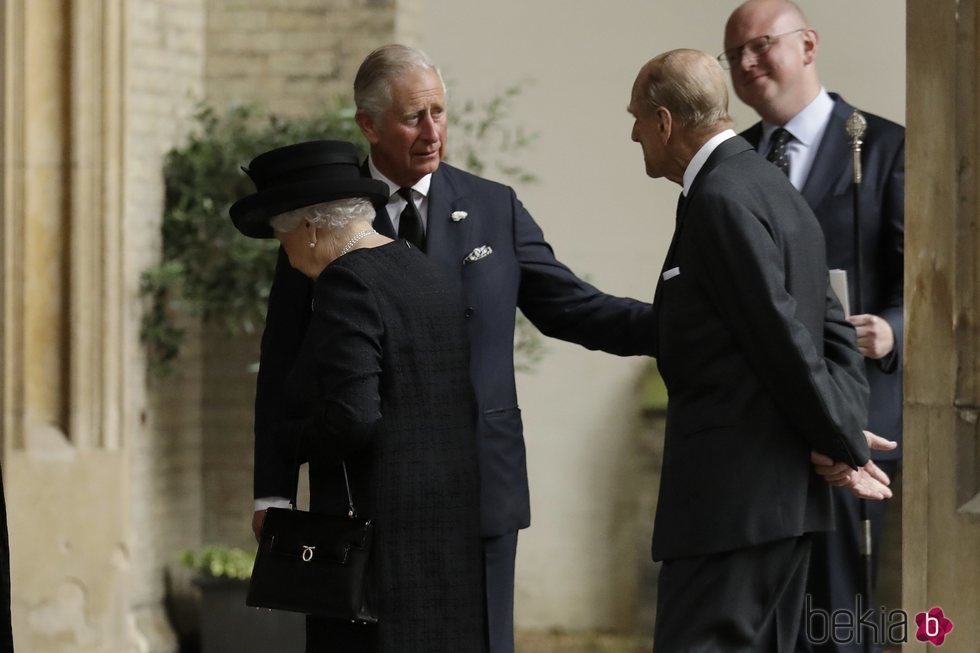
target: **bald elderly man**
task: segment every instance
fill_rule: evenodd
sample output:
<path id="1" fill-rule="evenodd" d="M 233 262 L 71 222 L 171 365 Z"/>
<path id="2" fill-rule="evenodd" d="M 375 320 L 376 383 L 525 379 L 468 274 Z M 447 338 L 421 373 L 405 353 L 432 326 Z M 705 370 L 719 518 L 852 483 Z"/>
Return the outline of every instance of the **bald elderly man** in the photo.
<path id="1" fill-rule="evenodd" d="M 837 95 L 828 93 L 820 83 L 817 68 L 819 37 L 797 5 L 786 0 L 749 0 L 732 12 L 725 29 L 722 65 L 729 68 L 735 94 L 758 113 L 761 120 L 742 134 L 760 153 L 780 160 L 793 186 L 800 190 L 817 217 L 825 237 L 828 266 L 848 271 L 850 298 L 856 297 L 855 246 L 853 234 L 852 157 L 845 123 L 855 109 Z M 870 390 L 868 430 L 898 442 L 897 449 L 872 454 L 878 466 L 894 477 L 901 457 L 904 212 L 904 127 L 866 112 L 868 127 L 863 139 L 860 216 L 863 307 L 849 318 L 856 328 Z M 863 565 L 858 543 L 862 539 L 860 502 L 844 489 L 834 489 L 835 530 L 814 538 L 807 592 L 811 597 L 809 607 L 829 614 L 842 609 L 855 614 L 854 624 L 861 616 L 856 597 L 863 592 Z M 814 618 L 812 630 L 800 640 L 804 650 L 839 653 L 864 651 L 856 636 L 834 637 L 825 621 Z M 874 545 L 873 568 L 877 570 L 878 544 L 887 502 L 876 502 L 866 505 Z M 865 630 L 862 639 L 884 639 L 882 631 Z M 873 597 L 865 597 L 863 607 L 878 611 Z"/>
<path id="2" fill-rule="evenodd" d="M 628 109 L 635 119 L 631 138 L 641 145 L 647 174 L 682 186 L 675 231 L 658 283 L 654 303 L 658 362 L 669 396 L 662 478 L 652 546 L 653 559 L 662 560 L 653 650 L 671 653 L 703 651 L 794 651 L 800 623 L 812 534 L 833 528 L 830 488 L 811 466 L 811 451 L 838 462 L 844 472 L 833 479 L 870 498 L 888 497 L 887 481 L 869 460 L 869 446 L 887 446 L 881 438 L 863 433 L 868 391 L 853 329 L 830 289 L 821 228 L 809 207 L 784 175 L 731 130 L 725 75 L 715 58 L 695 50 L 677 50 L 661 54 L 644 65 L 635 80 Z"/>

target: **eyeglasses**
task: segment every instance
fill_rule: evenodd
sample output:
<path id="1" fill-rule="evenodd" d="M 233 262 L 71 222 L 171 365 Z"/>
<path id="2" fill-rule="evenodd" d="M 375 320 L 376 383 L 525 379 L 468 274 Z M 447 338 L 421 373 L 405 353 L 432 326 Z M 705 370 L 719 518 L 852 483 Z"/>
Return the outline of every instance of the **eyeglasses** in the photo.
<path id="1" fill-rule="evenodd" d="M 767 35 L 754 38 L 737 47 L 728 50 L 717 56 L 717 59 L 724 69 L 729 69 L 738 65 L 745 52 L 754 58 L 758 58 L 768 52 L 776 41 L 782 37 L 804 31 L 808 28 L 803 27 L 792 31 L 774 35 Z"/>

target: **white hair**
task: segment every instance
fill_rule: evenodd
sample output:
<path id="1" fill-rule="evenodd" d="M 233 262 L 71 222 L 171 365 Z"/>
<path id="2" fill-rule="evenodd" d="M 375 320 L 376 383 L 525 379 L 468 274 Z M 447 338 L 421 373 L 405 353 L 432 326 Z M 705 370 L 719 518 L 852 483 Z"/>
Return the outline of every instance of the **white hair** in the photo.
<path id="1" fill-rule="evenodd" d="M 324 202 L 281 213 L 270 219 L 270 225 L 274 231 L 281 233 L 291 232 L 304 222 L 308 222 L 316 227 L 331 230 L 342 230 L 354 222 L 363 221 L 372 222 L 376 215 L 374 206 L 370 200 L 362 197 L 356 197 Z"/>
<path id="2" fill-rule="evenodd" d="M 370 116 L 373 121 L 379 122 L 385 110 L 391 106 L 391 81 L 410 71 L 417 70 L 431 70 L 435 72 L 442 86 L 443 94 L 447 92 L 441 73 L 426 53 L 417 48 L 396 44 L 390 44 L 376 49 L 362 62 L 354 81 L 354 97 L 356 107 Z"/>

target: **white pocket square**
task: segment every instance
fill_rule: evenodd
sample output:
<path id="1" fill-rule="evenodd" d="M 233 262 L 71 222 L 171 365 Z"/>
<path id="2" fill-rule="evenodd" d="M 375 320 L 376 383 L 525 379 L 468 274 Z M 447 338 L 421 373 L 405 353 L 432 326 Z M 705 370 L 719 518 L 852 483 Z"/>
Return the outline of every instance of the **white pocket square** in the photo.
<path id="1" fill-rule="evenodd" d="M 665 271 L 662 275 L 663 281 L 669 280 L 675 277 L 680 275 L 680 267 L 675 267 Z"/>
<path id="2" fill-rule="evenodd" d="M 476 248 L 469 253 L 463 260 L 464 265 L 478 261 L 492 254 L 493 250 L 489 245 L 484 245 Z"/>

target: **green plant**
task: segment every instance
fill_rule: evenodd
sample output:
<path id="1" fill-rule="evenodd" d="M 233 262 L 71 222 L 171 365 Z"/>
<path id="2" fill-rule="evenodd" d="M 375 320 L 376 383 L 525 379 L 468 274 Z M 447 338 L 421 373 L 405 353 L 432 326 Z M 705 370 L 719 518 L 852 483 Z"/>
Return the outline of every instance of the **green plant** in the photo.
<path id="1" fill-rule="evenodd" d="M 163 254 L 161 263 L 144 271 L 139 290 L 148 304 L 143 315 L 141 337 L 148 347 L 151 365 L 156 372 L 167 372 L 179 353 L 184 334 L 173 319 L 176 313 L 199 317 L 205 322 L 218 323 L 227 333 L 251 333 L 262 327 L 278 242 L 243 238 L 231 224 L 227 211 L 233 202 L 255 190 L 240 168 L 261 152 L 292 143 L 314 139 L 340 139 L 353 141 L 363 148 L 363 141 L 353 121 L 353 111 L 349 102 L 341 100 L 329 110 L 314 118 L 286 120 L 273 116 L 260 116 L 254 106 L 237 106 L 222 115 L 207 107 L 201 107 L 194 117 L 194 129 L 187 143 L 168 152 L 164 163 L 165 201 L 162 229 Z"/>
<path id="2" fill-rule="evenodd" d="M 261 113 L 254 105 L 237 106 L 222 114 L 204 105 L 195 113 L 192 131 L 186 143 L 169 151 L 164 162 L 165 203 L 162 224 L 162 262 L 143 271 L 139 290 L 145 303 L 140 336 L 147 347 L 150 369 L 157 375 L 167 375 L 179 354 L 185 334 L 178 324 L 177 315 L 190 316 L 219 327 L 226 334 L 255 333 L 263 324 L 278 246 L 276 241 L 244 238 L 234 229 L 227 212 L 233 202 L 255 191 L 251 181 L 241 170 L 256 154 L 284 145 L 314 139 L 338 139 L 352 141 L 365 153 L 367 147 L 353 119 L 354 109 L 349 99 L 340 99 L 325 112 L 310 118 L 285 119 Z M 518 85 L 484 103 L 467 101 L 457 113 L 450 112 L 452 128 L 449 159 L 479 174 L 487 169 L 484 151 L 500 152 L 494 159 L 496 169 L 506 177 L 530 184 L 535 178 L 511 159 L 534 140 L 520 130 L 505 127 L 509 103 L 522 89 Z M 518 316 L 516 345 L 522 370 L 532 366 L 541 356 L 540 335 L 523 316 Z"/>
<path id="3" fill-rule="evenodd" d="M 477 175 L 505 179 L 513 183 L 534 184 L 538 178 L 520 163 L 516 158 L 536 140 L 537 134 L 528 134 L 519 126 L 512 127 L 508 123 L 508 117 L 512 102 L 524 91 L 527 83 L 518 83 L 484 101 L 470 99 L 464 100 L 458 110 L 453 110 L 449 112 L 451 129 L 448 141 L 450 150 L 446 159 Z M 490 160 L 486 158 L 487 149 L 495 154 Z"/>
<path id="4" fill-rule="evenodd" d="M 184 550 L 180 555 L 180 562 L 199 576 L 220 579 L 246 580 L 250 578 L 255 559 L 255 554 L 236 547 L 230 547 L 215 545 L 210 545 L 198 550 Z"/>

